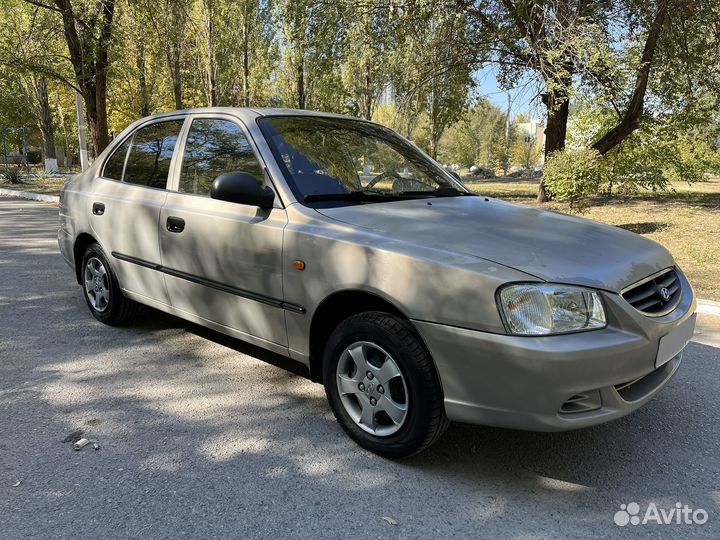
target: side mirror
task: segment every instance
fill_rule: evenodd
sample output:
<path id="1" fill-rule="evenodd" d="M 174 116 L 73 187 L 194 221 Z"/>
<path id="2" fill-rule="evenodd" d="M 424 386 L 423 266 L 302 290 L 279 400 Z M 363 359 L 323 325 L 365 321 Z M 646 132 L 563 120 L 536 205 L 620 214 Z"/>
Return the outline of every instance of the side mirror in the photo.
<path id="1" fill-rule="evenodd" d="M 224 174 L 216 178 L 211 187 L 210 196 L 214 199 L 230 202 L 255 206 L 266 209 L 272 208 L 275 195 L 274 191 L 269 187 L 263 187 L 254 176 L 248 173 L 238 171 Z"/>

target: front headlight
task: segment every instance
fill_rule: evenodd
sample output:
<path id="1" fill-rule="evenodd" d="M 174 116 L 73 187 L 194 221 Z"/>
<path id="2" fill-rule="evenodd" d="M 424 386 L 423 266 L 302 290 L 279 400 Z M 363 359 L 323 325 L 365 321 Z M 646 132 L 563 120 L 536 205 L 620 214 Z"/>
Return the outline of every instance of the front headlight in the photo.
<path id="1" fill-rule="evenodd" d="M 558 334 L 603 328 L 607 324 L 604 310 L 599 294 L 593 290 L 574 286 L 555 284 L 514 284 L 503 287 L 498 296 L 500 307 L 511 333 L 519 335 L 543 335 Z"/>

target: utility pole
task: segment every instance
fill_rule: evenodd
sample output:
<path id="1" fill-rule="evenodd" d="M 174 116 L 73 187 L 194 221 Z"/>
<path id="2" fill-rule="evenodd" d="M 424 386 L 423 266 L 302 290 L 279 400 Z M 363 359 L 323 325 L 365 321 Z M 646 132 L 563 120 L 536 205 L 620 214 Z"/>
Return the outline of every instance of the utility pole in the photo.
<path id="1" fill-rule="evenodd" d="M 83 108 L 83 100 L 82 95 L 78 92 L 76 92 L 76 114 L 78 127 L 79 147 L 81 171 L 86 170 L 89 166 L 89 162 L 87 146 L 87 139 L 85 119 Z"/>
<path id="2" fill-rule="evenodd" d="M 512 98 L 510 92 L 508 92 L 507 97 L 508 102 L 507 105 L 507 109 L 505 125 L 505 153 L 503 165 L 504 175 L 508 175 L 509 165 L 509 159 L 510 137 L 510 116 L 511 112 Z"/>

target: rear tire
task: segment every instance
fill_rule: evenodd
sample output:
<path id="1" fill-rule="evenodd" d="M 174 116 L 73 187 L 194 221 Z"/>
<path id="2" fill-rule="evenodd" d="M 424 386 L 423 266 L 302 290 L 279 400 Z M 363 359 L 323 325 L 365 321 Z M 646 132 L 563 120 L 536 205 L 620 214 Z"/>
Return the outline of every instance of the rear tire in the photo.
<path id="1" fill-rule="evenodd" d="M 93 316 L 99 321 L 105 324 L 114 326 L 124 324 L 135 317 L 140 305 L 124 296 L 104 251 L 98 243 L 93 243 L 87 247 L 82 260 L 82 265 L 80 269 L 81 282 L 86 302 Z"/>
<path id="2" fill-rule="evenodd" d="M 402 458 L 417 454 L 432 444 L 442 435 L 449 423 L 445 413 L 442 390 L 433 361 L 418 337 L 407 323 L 389 314 L 377 312 L 366 312 L 348 318 L 336 328 L 328 340 L 323 361 L 323 379 L 327 397 L 336 418 L 347 434 L 359 445 L 379 455 L 390 458 Z"/>

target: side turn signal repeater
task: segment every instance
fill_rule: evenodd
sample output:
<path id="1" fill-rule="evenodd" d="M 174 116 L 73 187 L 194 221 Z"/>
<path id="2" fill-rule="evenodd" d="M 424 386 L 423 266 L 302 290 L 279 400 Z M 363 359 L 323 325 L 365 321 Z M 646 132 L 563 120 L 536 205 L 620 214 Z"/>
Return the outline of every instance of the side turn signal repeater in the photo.
<path id="1" fill-rule="evenodd" d="M 294 268 L 299 271 L 301 271 L 305 270 L 306 265 L 304 261 L 300 260 L 295 260 L 293 264 Z"/>

